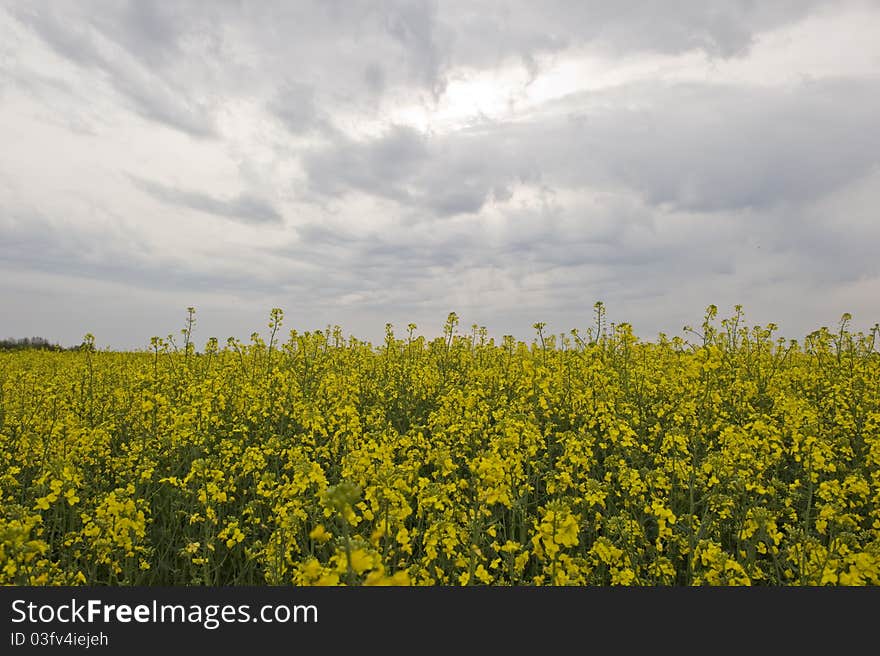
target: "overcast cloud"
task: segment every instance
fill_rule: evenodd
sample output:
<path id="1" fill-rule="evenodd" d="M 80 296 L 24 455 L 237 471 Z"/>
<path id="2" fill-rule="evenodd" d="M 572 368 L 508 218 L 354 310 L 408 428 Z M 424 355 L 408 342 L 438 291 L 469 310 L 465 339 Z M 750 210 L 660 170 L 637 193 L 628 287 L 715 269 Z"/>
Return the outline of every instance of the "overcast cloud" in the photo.
<path id="1" fill-rule="evenodd" d="M 536 320 L 558 333 L 590 325 L 593 302 L 605 301 L 612 321 L 630 321 L 644 339 L 698 322 L 706 305 L 716 303 L 724 315 L 741 302 L 751 322 L 777 322 L 786 336 L 798 338 L 850 311 L 859 330 L 880 322 L 880 129 L 880 5 L 865 1 L 741 0 L 493 2 L 479 1 L 164 2 L 141 0 L 76 3 L 0 1 L 0 338 L 38 335 L 70 345 L 92 331 L 102 346 L 138 348 L 182 326 L 187 306 L 196 306 L 198 340 L 264 331 L 271 307 L 285 308 L 288 327 L 309 330 L 336 324 L 357 337 L 380 340 L 386 321 L 436 336 L 450 310 L 490 331 L 529 339 Z"/>

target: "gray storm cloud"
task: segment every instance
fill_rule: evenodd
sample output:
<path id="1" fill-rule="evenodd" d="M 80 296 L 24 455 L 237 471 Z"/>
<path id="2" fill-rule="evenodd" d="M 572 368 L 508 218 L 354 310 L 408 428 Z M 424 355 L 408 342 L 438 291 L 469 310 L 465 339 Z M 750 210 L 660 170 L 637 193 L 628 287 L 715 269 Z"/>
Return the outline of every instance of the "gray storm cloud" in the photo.
<path id="1" fill-rule="evenodd" d="M 205 193 L 168 186 L 135 177 L 131 178 L 135 186 L 152 197 L 164 203 L 232 219 L 250 224 L 275 223 L 280 222 L 282 218 L 278 211 L 267 202 L 254 196 L 243 194 L 227 199 L 217 198 Z"/>
<path id="2" fill-rule="evenodd" d="M 386 321 L 438 330 L 447 312 L 525 338 L 539 319 L 563 331 L 584 323 L 598 298 L 646 337 L 692 322 L 706 304 L 744 304 L 756 320 L 774 321 L 796 337 L 849 311 L 868 325 L 879 319 L 880 279 L 876 255 L 880 138 L 874 124 L 880 112 L 879 46 L 874 45 L 880 10 L 872 3 L 811 1 L 521 2 L 165 2 L 119 0 L 94 3 L 0 2 L 0 300 L 5 308 L 0 333 L 45 336 L 69 343 L 104 324 L 108 344 L 141 347 L 146 334 L 177 327 L 182 306 L 201 307 L 205 333 L 246 335 L 263 325 L 268 308 L 279 306 L 311 328 L 338 323 L 357 336 L 378 337 Z"/>

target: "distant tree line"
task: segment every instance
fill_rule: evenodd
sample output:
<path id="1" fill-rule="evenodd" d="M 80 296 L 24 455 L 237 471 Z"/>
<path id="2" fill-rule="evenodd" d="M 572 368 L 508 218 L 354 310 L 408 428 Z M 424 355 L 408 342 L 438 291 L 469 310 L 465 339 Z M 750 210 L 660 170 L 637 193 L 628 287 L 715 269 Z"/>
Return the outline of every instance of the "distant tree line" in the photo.
<path id="1" fill-rule="evenodd" d="M 58 344 L 54 344 L 42 337 L 26 337 L 24 338 L 9 338 L 0 340 L 0 351 L 13 351 L 31 349 L 39 350 L 58 351 L 71 350 L 65 348 Z"/>

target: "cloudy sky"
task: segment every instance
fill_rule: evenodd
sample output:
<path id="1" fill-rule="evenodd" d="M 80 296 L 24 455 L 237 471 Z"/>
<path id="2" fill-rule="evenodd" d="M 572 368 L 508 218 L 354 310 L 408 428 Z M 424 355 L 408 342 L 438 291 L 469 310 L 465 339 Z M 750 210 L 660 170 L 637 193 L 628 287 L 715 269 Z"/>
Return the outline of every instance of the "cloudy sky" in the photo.
<path id="1" fill-rule="evenodd" d="M 699 323 L 705 305 L 716 303 L 724 316 L 739 302 L 752 322 L 779 324 L 784 335 L 798 338 L 850 311 L 859 330 L 880 319 L 880 4 L 868 1 L 747 0 L 491 1 L 156 2 L 144 0 L 89 2 L 0 0 L 0 337 L 39 335 L 70 345 L 92 331 L 101 347 L 136 348 L 182 327 L 187 305 L 197 307 L 197 340 L 265 331 L 270 308 L 284 308 L 287 328 L 311 330 L 334 324 L 361 338 L 380 340 L 386 321 L 436 336 L 450 310 L 490 331 L 530 340 L 534 321 L 545 321 L 552 333 L 590 326 L 593 302 L 605 301 L 611 321 L 629 321 L 644 339 Z"/>

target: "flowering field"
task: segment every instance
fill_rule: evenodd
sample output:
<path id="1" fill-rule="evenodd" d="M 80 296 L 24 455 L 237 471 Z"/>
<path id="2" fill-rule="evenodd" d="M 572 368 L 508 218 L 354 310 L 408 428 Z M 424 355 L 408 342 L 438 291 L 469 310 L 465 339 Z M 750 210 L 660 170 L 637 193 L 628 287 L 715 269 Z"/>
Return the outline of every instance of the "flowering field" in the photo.
<path id="1" fill-rule="evenodd" d="M 710 306 L 701 327 L 674 338 L 640 341 L 627 324 L 607 325 L 602 304 L 596 304 L 594 325 L 580 333 L 548 334 L 540 323 L 531 343 L 489 339 L 481 326 L 462 331 L 451 313 L 442 336 L 428 342 L 411 324 L 401 336 L 388 327 L 385 343 L 376 346 L 344 335 L 341 330 L 282 333 L 282 312 L 273 310 L 266 339 L 255 333 L 248 344 L 210 340 L 199 349 L 192 342 L 193 312 L 178 338 L 153 339 L 149 349 L 131 354 L 96 350 L 90 335 L 78 352 L 0 352 L 0 584 L 241 585 L 245 584 L 538 585 L 875 585 L 880 583 L 880 333 L 851 333 L 846 314 L 834 331 L 822 327 L 800 343 L 775 337 L 775 326 L 745 326 L 741 310 L 721 321 Z"/>

